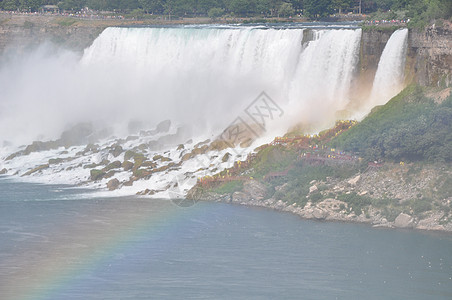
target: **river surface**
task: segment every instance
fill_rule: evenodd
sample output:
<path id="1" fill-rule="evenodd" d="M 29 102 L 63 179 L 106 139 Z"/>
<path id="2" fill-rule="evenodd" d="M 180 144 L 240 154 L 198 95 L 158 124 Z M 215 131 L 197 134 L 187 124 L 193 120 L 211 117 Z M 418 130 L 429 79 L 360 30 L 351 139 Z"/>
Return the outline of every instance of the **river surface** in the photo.
<path id="1" fill-rule="evenodd" d="M 301 220 L 298 216 L 268 210 L 214 203 L 200 203 L 188 208 L 181 208 L 166 200 L 154 200 L 135 198 L 94 198 L 89 191 L 67 187 L 14 182 L 4 177 L 0 177 L 0 299 L 9 299 L 364 299 L 452 299 L 452 235 L 446 234 L 380 229 L 358 224 L 328 223 Z"/>

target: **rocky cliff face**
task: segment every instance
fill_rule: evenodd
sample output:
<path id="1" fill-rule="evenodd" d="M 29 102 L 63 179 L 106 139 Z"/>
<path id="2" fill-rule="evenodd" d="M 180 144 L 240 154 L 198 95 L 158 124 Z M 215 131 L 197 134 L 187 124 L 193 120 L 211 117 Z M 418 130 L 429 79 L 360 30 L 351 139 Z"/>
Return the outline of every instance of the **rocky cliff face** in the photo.
<path id="1" fill-rule="evenodd" d="M 422 31 L 416 30 L 410 30 L 408 37 L 408 43 L 406 67 L 406 83 L 414 81 L 424 86 L 437 86 L 448 87 L 452 85 L 452 23 L 445 21 L 439 26 L 433 25 Z M 392 30 L 364 30 L 362 35 L 360 57 L 359 82 L 368 82 L 372 79 L 376 71 L 380 57 L 387 42 L 393 32 Z"/>
<path id="2" fill-rule="evenodd" d="M 15 50 L 21 50 L 41 44 L 45 42 L 50 42 L 72 50 L 81 51 L 92 43 L 92 42 L 104 28 L 92 27 L 58 27 L 54 26 L 50 27 L 40 27 L 34 26 L 26 28 L 15 26 L 0 26 L 0 50 L 8 50 L 8 46 Z"/>
<path id="3" fill-rule="evenodd" d="M 81 51 L 92 43 L 97 36 L 108 26 L 126 25 L 114 20 L 109 21 L 65 19 L 51 16 L 24 16 L 16 15 L 12 16 L 3 14 L 0 17 L 0 53 L 9 48 L 16 52 L 39 44 L 48 41 L 76 51 Z M 406 70 L 406 82 L 416 81 L 422 85 L 445 86 L 452 86 L 452 22 L 444 21 L 440 26 L 434 25 L 422 31 L 411 30 L 409 34 Z M 372 29 L 363 30 L 361 43 L 359 75 L 355 84 L 355 92 L 360 95 L 360 88 L 368 92 L 368 86 L 372 81 L 376 71 L 380 57 L 387 42 L 393 32 L 391 28 L 384 30 Z M 304 43 L 313 38 L 311 30 L 306 30 L 303 39 Z"/>
<path id="4" fill-rule="evenodd" d="M 414 72 L 415 80 L 422 85 L 428 85 L 448 87 L 452 85 L 452 22 L 444 22 L 441 27 L 434 25 L 423 31 L 411 31 L 409 35 L 409 44 L 408 55 L 413 59 Z"/>
<path id="5" fill-rule="evenodd" d="M 15 52 L 24 50 L 41 44 L 45 42 L 50 42 L 58 45 L 62 47 L 77 51 L 81 51 L 92 43 L 95 38 L 109 25 L 101 22 L 85 22 L 74 19 L 64 19 L 51 16 L 31 16 L 0 14 L 0 53 L 10 50 Z"/>

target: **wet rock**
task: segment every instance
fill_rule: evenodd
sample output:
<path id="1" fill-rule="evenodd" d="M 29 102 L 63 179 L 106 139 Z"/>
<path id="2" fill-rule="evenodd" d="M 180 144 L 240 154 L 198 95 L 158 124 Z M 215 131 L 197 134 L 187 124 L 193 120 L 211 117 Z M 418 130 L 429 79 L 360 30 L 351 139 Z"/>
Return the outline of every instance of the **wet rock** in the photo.
<path id="1" fill-rule="evenodd" d="M 211 140 L 210 139 L 206 139 L 206 140 L 200 142 L 194 145 L 194 148 L 197 148 L 208 143 L 210 143 Z"/>
<path id="2" fill-rule="evenodd" d="M 167 157 L 161 156 L 163 155 L 155 155 L 153 158 L 154 161 L 161 160 L 163 162 L 167 161 L 171 161 L 171 159 Z"/>
<path id="3" fill-rule="evenodd" d="M 134 179 L 130 179 L 130 180 L 123 183 L 124 186 L 132 186 L 134 181 L 132 180 Z"/>
<path id="4" fill-rule="evenodd" d="M 184 154 L 181 159 L 181 161 L 186 161 L 198 155 L 206 153 L 206 152 L 209 148 L 208 145 L 201 146 L 203 147 L 193 149 L 192 152 Z"/>
<path id="5" fill-rule="evenodd" d="M 104 171 L 108 171 L 113 169 L 117 169 L 121 167 L 122 165 L 120 161 L 115 161 L 113 162 L 108 164 L 104 169 Z"/>
<path id="6" fill-rule="evenodd" d="M 110 152 L 115 158 L 119 156 L 124 150 L 123 150 L 122 146 L 118 145 L 114 145 L 110 151 Z"/>
<path id="7" fill-rule="evenodd" d="M 48 163 L 49 165 L 54 164 L 58 164 L 63 162 L 65 160 L 61 158 L 51 158 L 53 159 L 49 159 Z"/>
<path id="8" fill-rule="evenodd" d="M 226 153 L 225 154 L 222 158 L 222 162 L 227 162 L 231 156 L 232 155 L 228 152 Z"/>
<path id="9" fill-rule="evenodd" d="M 149 170 L 145 169 L 137 169 L 133 171 L 133 176 L 137 178 L 138 179 L 139 179 L 143 178 L 152 174 L 153 173 Z"/>
<path id="10" fill-rule="evenodd" d="M 118 179 L 114 178 L 114 179 L 109 180 L 107 184 L 107 188 L 111 191 L 116 190 L 118 188 L 120 183 Z"/>
<path id="11" fill-rule="evenodd" d="M 135 164 L 131 162 L 126 160 L 126 162 L 125 160 L 122 164 L 122 166 L 125 172 L 126 171 L 132 170 L 132 169 L 134 165 Z"/>
<path id="12" fill-rule="evenodd" d="M 83 166 L 83 168 L 88 169 L 86 168 L 92 169 L 98 167 L 96 166 L 100 166 L 99 165 L 95 163 L 93 163 Z"/>
<path id="13" fill-rule="evenodd" d="M 129 160 L 134 157 L 137 153 L 131 150 L 127 150 L 125 153 L 124 157 L 124 161 L 125 161 Z"/>
<path id="14" fill-rule="evenodd" d="M 89 143 L 91 144 L 88 144 L 85 148 L 83 152 L 85 153 L 90 152 L 94 152 L 94 153 L 99 151 L 99 146 L 95 144 Z"/>
<path id="15" fill-rule="evenodd" d="M 134 148 L 134 149 L 138 150 L 142 152 L 146 151 L 149 147 L 148 144 L 144 144 L 144 143 Z"/>
<path id="16" fill-rule="evenodd" d="M 154 162 L 150 161 L 144 161 L 141 165 L 141 167 L 155 168 L 158 165 Z"/>
<path id="17" fill-rule="evenodd" d="M 185 149 L 184 145 L 183 144 L 179 144 L 177 148 L 178 151 Z"/>
<path id="18" fill-rule="evenodd" d="M 107 172 L 103 177 L 105 179 L 113 177 L 116 172 L 117 171 L 111 170 Z"/>
<path id="19" fill-rule="evenodd" d="M 162 192 L 159 190 L 150 189 L 146 189 L 142 191 L 136 193 L 136 195 L 153 195 L 159 192 Z"/>
<path id="20" fill-rule="evenodd" d="M 91 170 L 90 171 L 90 179 L 95 181 L 100 180 L 107 174 L 102 170 L 94 169 L 93 169 Z"/>
<path id="21" fill-rule="evenodd" d="M 23 155 L 23 151 L 19 151 L 19 152 L 14 153 L 8 156 L 5 160 L 6 161 L 12 160 L 13 159 L 19 156 Z"/>
<path id="22" fill-rule="evenodd" d="M 45 165 L 41 165 L 23 174 L 22 176 L 28 176 L 39 171 L 41 171 L 49 167 L 49 164 L 43 164 Z"/>
<path id="23" fill-rule="evenodd" d="M 61 146 L 60 145 L 58 142 L 54 141 L 43 142 L 41 141 L 35 141 L 30 145 L 28 145 L 25 149 L 23 153 L 25 155 L 27 155 L 33 152 L 37 152 L 50 150 L 52 149 L 56 149 Z"/>
<path id="24" fill-rule="evenodd" d="M 5 168 L 0 171 L 0 175 L 3 175 L 7 173 L 7 169 Z"/>
<path id="25" fill-rule="evenodd" d="M 220 151 L 225 149 L 230 148 L 230 146 L 226 141 L 222 140 L 216 140 L 211 143 L 210 148 L 212 150 Z"/>
<path id="26" fill-rule="evenodd" d="M 149 189 L 145 189 L 145 190 L 137 192 L 136 195 L 142 195 L 140 196 L 146 195 L 151 191 Z"/>
<path id="27" fill-rule="evenodd" d="M 250 147 L 253 141 L 253 139 L 252 138 L 248 138 L 246 139 L 242 142 L 240 143 L 240 147 L 243 148 L 245 148 Z"/>
<path id="28" fill-rule="evenodd" d="M 144 163 L 146 159 L 144 155 L 143 154 L 139 154 L 134 156 L 134 163 L 133 170 L 135 170 L 141 167 L 143 163 Z"/>

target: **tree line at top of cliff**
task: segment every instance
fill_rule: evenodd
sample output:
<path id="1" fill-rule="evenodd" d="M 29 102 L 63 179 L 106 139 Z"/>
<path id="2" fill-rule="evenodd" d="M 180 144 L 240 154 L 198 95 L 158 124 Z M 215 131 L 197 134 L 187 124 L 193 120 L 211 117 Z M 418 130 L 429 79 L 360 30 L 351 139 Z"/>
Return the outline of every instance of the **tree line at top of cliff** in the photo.
<path id="1" fill-rule="evenodd" d="M 61 11 L 79 11 L 85 7 L 96 10 L 125 13 L 133 12 L 135 16 L 158 15 L 165 15 L 169 17 L 193 17 L 208 16 L 214 19 L 225 16 L 242 17 L 289 17 L 297 15 L 306 17 L 310 19 L 325 19 L 333 14 L 350 13 L 375 14 L 382 12 L 391 12 L 388 16 L 393 18 L 402 17 L 411 18 L 416 22 L 427 21 L 442 18 L 449 19 L 452 15 L 452 1 L 448 0 L 285 0 L 159 0 L 25 0 L 0 0 L 0 8 L 4 10 L 31 12 L 39 11 L 43 5 L 57 5 Z"/>

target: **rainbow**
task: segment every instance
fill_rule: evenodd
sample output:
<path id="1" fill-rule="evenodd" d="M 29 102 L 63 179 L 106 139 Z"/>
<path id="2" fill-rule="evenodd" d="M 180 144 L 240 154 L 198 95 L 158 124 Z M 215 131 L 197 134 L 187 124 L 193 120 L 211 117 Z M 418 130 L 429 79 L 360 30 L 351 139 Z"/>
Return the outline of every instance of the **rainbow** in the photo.
<path id="1" fill-rule="evenodd" d="M 88 220 L 85 215 L 81 214 L 71 223 L 58 228 L 53 232 L 49 233 L 50 239 L 44 243 L 39 243 L 39 255 L 32 256 L 29 252 L 19 254 L 10 262 L 13 267 L 21 266 L 21 268 L 10 272 L 8 278 L 0 282 L 1 300 L 28 300 L 61 299 L 58 295 L 72 287 L 78 280 L 102 267 L 108 266 L 112 258 L 117 253 L 127 253 L 133 250 L 133 242 L 143 237 L 154 240 L 169 236 L 180 229 L 187 217 L 195 217 L 203 211 L 196 205 L 189 208 L 176 208 L 157 200 L 143 200 L 151 203 L 145 205 L 151 206 L 155 203 L 155 209 L 149 214 L 139 213 L 143 203 L 136 204 L 134 200 L 108 201 L 102 204 L 108 206 L 108 212 L 100 216 L 105 220 Z M 162 247 L 174 247 L 173 243 L 178 243 L 171 238 L 171 242 L 167 242 Z M 164 209 L 159 209 L 159 201 L 161 206 L 165 205 Z"/>

